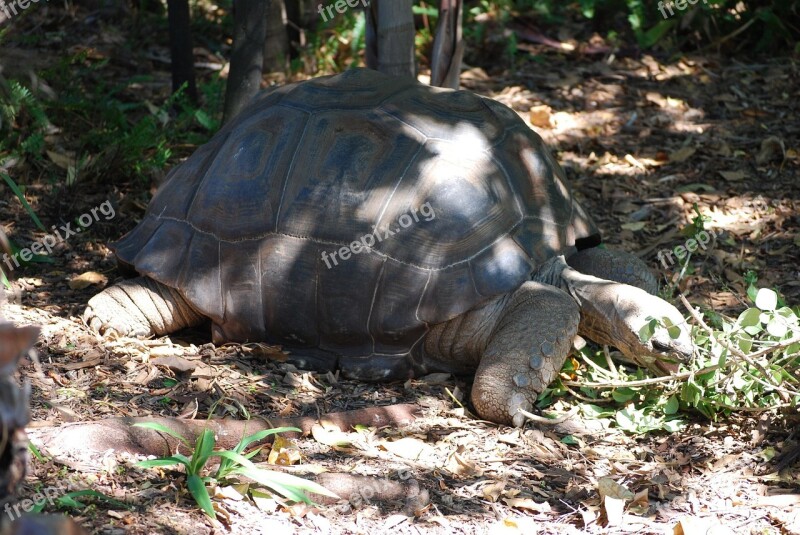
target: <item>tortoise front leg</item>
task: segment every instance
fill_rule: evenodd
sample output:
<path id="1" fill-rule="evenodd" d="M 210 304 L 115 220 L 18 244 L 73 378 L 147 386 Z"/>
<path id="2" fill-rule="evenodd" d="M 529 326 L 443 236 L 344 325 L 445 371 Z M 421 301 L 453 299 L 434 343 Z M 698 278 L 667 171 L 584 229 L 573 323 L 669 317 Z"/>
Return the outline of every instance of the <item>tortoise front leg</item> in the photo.
<path id="1" fill-rule="evenodd" d="M 657 295 L 658 285 L 656 277 L 643 261 L 633 254 L 622 251 L 613 251 L 596 247 L 577 252 L 565 260 L 569 266 L 584 274 L 637 287 L 653 295 Z"/>
<path id="2" fill-rule="evenodd" d="M 472 402 L 481 418 L 496 422 L 521 426 L 526 419 L 517 409 L 531 410 L 539 393 L 556 378 L 569 352 L 578 328 L 580 316 L 577 304 L 567 293 L 556 287 L 537 282 L 525 282 L 509 299 L 490 337 L 476 373 L 471 395 Z"/>
<path id="3" fill-rule="evenodd" d="M 177 331 L 183 328 L 201 324 L 204 318 L 194 310 L 176 290 L 147 277 L 140 277 L 123 281 L 106 289 L 89 300 L 83 319 L 89 327 L 101 334 L 115 333 L 122 336 L 138 336 L 142 337 L 157 336 Z"/>

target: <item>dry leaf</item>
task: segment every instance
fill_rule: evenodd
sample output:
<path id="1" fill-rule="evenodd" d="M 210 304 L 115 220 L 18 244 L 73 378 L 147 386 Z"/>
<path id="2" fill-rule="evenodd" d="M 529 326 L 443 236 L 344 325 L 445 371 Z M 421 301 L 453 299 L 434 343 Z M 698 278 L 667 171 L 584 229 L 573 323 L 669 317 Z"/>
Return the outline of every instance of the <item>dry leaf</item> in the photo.
<path id="1" fill-rule="evenodd" d="M 269 513 L 274 513 L 278 508 L 279 504 L 277 500 L 272 497 L 272 495 L 266 492 L 254 488 L 250 490 L 250 496 L 256 506 L 262 511 Z"/>
<path id="2" fill-rule="evenodd" d="M 612 479 L 607 477 L 603 477 L 598 480 L 598 491 L 603 502 L 603 510 L 605 514 L 605 518 L 608 526 L 617 526 L 622 524 L 625 501 L 634 499 L 634 494 L 625 487 L 619 484 Z"/>
<path id="3" fill-rule="evenodd" d="M 291 372 L 287 372 L 283 379 L 283 383 L 284 383 L 303 391 L 308 391 L 321 394 L 322 390 L 311 383 L 311 373 L 306 373 L 296 374 Z"/>
<path id="4" fill-rule="evenodd" d="M 492 502 L 496 502 L 499 497 L 504 489 L 505 489 L 506 483 L 505 481 L 496 481 L 485 486 L 482 490 L 484 499 L 488 500 Z"/>
<path id="5" fill-rule="evenodd" d="M 759 152 L 756 157 L 755 160 L 758 165 L 762 165 L 770 161 L 780 159 L 780 161 L 784 161 L 786 154 L 785 147 L 783 141 L 779 138 L 775 136 L 770 136 L 762 141 Z"/>
<path id="6" fill-rule="evenodd" d="M 69 281 L 68 285 L 71 289 L 76 290 L 84 289 L 93 284 L 105 284 L 107 281 L 107 277 L 97 272 L 89 271 L 90 272 L 85 272 Z"/>
<path id="7" fill-rule="evenodd" d="M 388 532 L 401 524 L 408 521 L 409 519 L 406 515 L 398 514 L 394 514 L 389 516 L 384 523 L 383 528 L 384 532 Z"/>
<path id="8" fill-rule="evenodd" d="M 267 462 L 271 464 L 286 466 L 298 463 L 301 459 L 301 454 L 297 445 L 291 440 L 280 435 L 276 435 L 269 454 Z"/>
<path id="9" fill-rule="evenodd" d="M 449 373 L 431 373 L 420 378 L 418 380 L 432 385 L 441 384 L 448 382 L 453 376 Z"/>
<path id="10" fill-rule="evenodd" d="M 228 485 L 223 487 L 219 487 L 219 486 L 215 488 L 214 497 L 217 498 L 230 499 L 236 501 L 241 501 L 244 497 L 247 491 L 247 485 L 243 493 L 239 485 L 235 486 Z"/>
<path id="11" fill-rule="evenodd" d="M 451 454 L 446 463 L 445 468 L 454 475 L 458 475 L 464 477 L 481 477 L 483 474 L 483 470 L 473 463 L 461 456 L 459 450 L 463 451 L 463 447 L 459 447 L 459 449 Z"/>
<path id="12" fill-rule="evenodd" d="M 691 516 L 687 516 L 680 519 L 673 529 L 673 535 L 734 535 L 734 531 L 720 523 L 718 519 L 711 517 L 702 518 Z"/>
<path id="13" fill-rule="evenodd" d="M 601 497 L 609 496 L 616 499 L 629 500 L 633 500 L 635 496 L 632 492 L 609 477 L 603 477 L 598 480 L 598 486 L 597 484 L 598 492 Z"/>
<path id="14" fill-rule="evenodd" d="M 46 150 L 47 155 L 55 165 L 64 170 L 67 170 L 70 166 L 74 166 L 76 161 L 75 154 L 73 153 L 58 153 L 50 150 Z"/>
<path id="15" fill-rule="evenodd" d="M 538 503 L 532 499 L 528 498 L 503 498 L 503 502 L 507 504 L 508 506 L 520 509 L 525 509 L 540 513 L 547 513 L 551 511 L 551 508 L 548 502 Z"/>
<path id="16" fill-rule="evenodd" d="M 152 359 L 152 352 L 150 362 L 155 365 L 165 367 L 173 371 L 173 372 L 182 373 L 194 370 L 198 365 L 194 362 L 178 356 L 163 356 Z"/>
<path id="17" fill-rule="evenodd" d="M 391 442 L 383 440 L 380 444 L 381 447 L 395 455 L 407 459 L 417 460 L 423 457 L 432 455 L 436 452 L 433 447 L 419 439 L 411 437 L 407 437 Z"/>
<path id="18" fill-rule="evenodd" d="M 643 515 L 646 514 L 649 508 L 649 492 L 647 488 L 645 488 L 640 491 L 636 493 L 630 506 L 628 511 Z"/>
<path id="19" fill-rule="evenodd" d="M 746 172 L 738 170 L 740 171 L 720 171 L 719 173 L 725 180 L 730 181 L 739 181 L 744 179 L 748 176 Z"/>
<path id="20" fill-rule="evenodd" d="M 636 221 L 638 222 L 633 222 L 622 224 L 621 228 L 626 230 L 637 231 L 642 230 L 646 226 L 646 222 L 642 221 Z"/>
<path id="21" fill-rule="evenodd" d="M 646 166 L 640 161 L 630 154 L 626 154 L 624 158 L 625 161 L 629 164 L 634 167 L 636 167 L 642 170 L 646 170 Z"/>
<path id="22" fill-rule="evenodd" d="M 543 128 L 552 128 L 552 116 L 551 118 L 552 109 L 546 105 L 540 105 L 529 108 L 529 119 L 531 124 L 536 127 Z"/>
<path id="23" fill-rule="evenodd" d="M 669 161 L 679 163 L 683 162 L 689 159 L 693 155 L 694 155 L 697 150 L 693 147 L 686 146 L 688 147 L 683 147 L 670 154 Z"/>
<path id="24" fill-rule="evenodd" d="M 320 424 L 313 425 L 311 431 L 313 438 L 319 443 L 330 446 L 347 446 L 351 444 L 351 441 L 348 433 L 342 432 L 338 426 L 329 422 L 322 421 Z"/>

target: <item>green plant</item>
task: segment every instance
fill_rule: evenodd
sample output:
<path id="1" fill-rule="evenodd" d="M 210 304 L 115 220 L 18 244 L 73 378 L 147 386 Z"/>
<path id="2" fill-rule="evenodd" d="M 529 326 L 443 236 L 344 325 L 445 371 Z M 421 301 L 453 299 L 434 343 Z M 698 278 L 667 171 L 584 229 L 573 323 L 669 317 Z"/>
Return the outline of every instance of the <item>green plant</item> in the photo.
<path id="1" fill-rule="evenodd" d="M 0 75 L 0 165 L 12 155 L 21 158 L 27 156 L 40 157 L 44 144 L 44 136 L 50 124 L 43 107 L 29 90 L 16 80 L 8 81 Z"/>
<path id="2" fill-rule="evenodd" d="M 572 394 L 584 402 L 581 407 L 585 417 L 613 418 L 619 428 L 631 433 L 644 433 L 656 430 L 674 431 L 685 425 L 685 411 L 694 411 L 712 420 L 736 411 L 761 412 L 784 407 L 796 407 L 800 398 L 800 307 L 787 307 L 776 290 L 755 287 L 755 273 L 747 273 L 748 297 L 753 304 L 733 319 L 711 311 L 702 314 L 693 308 L 681 294 L 681 299 L 695 322 L 690 334 L 695 345 L 695 357 L 691 363 L 684 365 L 677 375 L 665 377 L 646 377 L 641 369 L 614 364 L 605 351 L 586 346 L 569 358 L 562 369 L 561 378 L 539 395 L 539 407 L 548 405 L 561 395 Z M 674 338 L 678 328 L 662 318 L 651 318 L 639 333 L 642 340 L 648 340 L 660 328 L 666 328 Z"/>
<path id="3" fill-rule="evenodd" d="M 249 445 L 274 434 L 300 430 L 296 428 L 283 427 L 274 429 L 264 430 L 244 438 L 231 450 L 214 450 L 215 440 L 213 432 L 207 428 L 198 436 L 190 457 L 177 453 L 172 456 L 138 462 L 137 466 L 148 468 L 181 465 L 185 468 L 188 488 L 196 502 L 212 519 L 216 517 L 206 485 L 216 483 L 238 476 L 244 476 L 253 480 L 258 484 L 292 501 L 312 503 L 306 492 L 310 492 L 333 497 L 337 496 L 318 484 L 292 475 L 258 468 L 250 459 L 260 451 L 261 446 L 245 453 Z M 184 437 L 163 425 L 153 422 L 147 422 L 133 425 L 165 433 L 177 439 L 187 447 L 192 448 Z M 207 462 L 213 458 L 219 458 L 220 462 L 214 476 L 203 476 Z"/>

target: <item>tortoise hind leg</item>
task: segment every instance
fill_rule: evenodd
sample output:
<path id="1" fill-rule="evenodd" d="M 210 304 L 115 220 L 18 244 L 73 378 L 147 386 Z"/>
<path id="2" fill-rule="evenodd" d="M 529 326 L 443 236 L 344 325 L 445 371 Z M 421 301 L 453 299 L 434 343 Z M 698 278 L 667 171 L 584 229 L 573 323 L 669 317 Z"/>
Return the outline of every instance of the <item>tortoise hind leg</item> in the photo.
<path id="1" fill-rule="evenodd" d="M 656 277 L 643 261 L 633 254 L 622 251 L 613 251 L 597 247 L 593 247 L 574 254 L 566 259 L 569 266 L 584 274 L 641 288 L 652 295 L 656 295 L 658 290 L 658 283 Z"/>
<path id="2" fill-rule="evenodd" d="M 177 291 L 147 277 L 140 277 L 123 281 L 102 291 L 90 300 L 83 316 L 84 320 L 89 327 L 101 334 L 115 333 L 122 336 L 133 336 L 146 337 L 171 333 L 183 328 L 200 324 L 204 318 L 193 309 Z"/>
<path id="3" fill-rule="evenodd" d="M 521 426 L 526 419 L 517 409 L 531 410 L 539 393 L 556 378 L 570 350 L 573 339 L 578 330 L 580 316 L 577 304 L 567 293 L 556 287 L 532 281 L 525 283 L 511 296 L 490 337 L 476 373 L 471 395 L 472 402 L 481 418 L 501 423 Z"/>

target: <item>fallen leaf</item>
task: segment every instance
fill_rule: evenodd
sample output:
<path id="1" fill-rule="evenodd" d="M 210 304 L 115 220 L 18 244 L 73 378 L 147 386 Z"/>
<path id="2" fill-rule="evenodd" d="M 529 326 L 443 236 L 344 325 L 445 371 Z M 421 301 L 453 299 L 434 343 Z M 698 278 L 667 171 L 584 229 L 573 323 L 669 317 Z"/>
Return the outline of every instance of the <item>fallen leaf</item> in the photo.
<path id="1" fill-rule="evenodd" d="M 395 514 L 388 517 L 384 523 L 383 528 L 384 532 L 388 532 L 401 524 L 408 521 L 410 519 L 405 515 L 399 514 Z"/>
<path id="2" fill-rule="evenodd" d="M 55 165 L 64 170 L 67 170 L 70 166 L 74 166 L 76 158 L 74 153 L 60 153 L 50 150 L 46 150 L 47 155 Z"/>
<path id="3" fill-rule="evenodd" d="M 685 161 L 695 154 L 696 150 L 694 147 L 690 147 L 686 146 L 688 147 L 683 147 L 670 154 L 669 161 L 672 162 L 680 163 Z"/>
<path id="4" fill-rule="evenodd" d="M 454 475 L 458 475 L 464 477 L 481 477 L 483 474 L 483 470 L 474 463 L 462 457 L 458 450 L 451 454 L 446 463 L 445 468 Z M 459 447 L 459 450 L 463 450 L 463 447 Z"/>
<path id="5" fill-rule="evenodd" d="M 624 486 L 607 477 L 603 477 L 598 480 L 598 492 L 603 502 L 603 508 L 608 526 L 617 526 L 622 524 L 625 501 L 634 499 L 634 494 Z"/>
<path id="6" fill-rule="evenodd" d="M 74 290 L 79 290 L 84 289 L 93 284 L 103 284 L 107 283 L 107 277 L 99 273 L 92 271 L 86 272 L 72 279 L 68 283 L 69 287 Z"/>
<path id="7" fill-rule="evenodd" d="M 540 513 L 550 513 L 551 508 L 548 502 L 539 503 L 532 499 L 528 498 L 503 498 L 503 502 L 508 506 L 520 509 L 525 509 Z"/>
<path id="8" fill-rule="evenodd" d="M 434 385 L 448 382 L 453 376 L 449 373 L 432 373 L 419 378 L 419 380 L 428 384 Z"/>
<path id="9" fill-rule="evenodd" d="M 649 492 L 647 488 L 645 488 L 640 491 L 636 493 L 629 508 L 630 512 L 632 512 L 643 515 L 646 514 L 649 509 Z"/>
<path id="10" fill-rule="evenodd" d="M 232 486 L 228 485 L 223 487 L 216 486 L 214 496 L 216 498 L 230 499 L 236 501 L 241 501 L 246 493 L 246 489 L 244 494 L 239 486 Z"/>
<path id="11" fill-rule="evenodd" d="M 770 136 L 762 141 L 759 152 L 756 156 L 755 160 L 758 165 L 762 165 L 770 161 L 779 159 L 783 161 L 786 155 L 785 147 L 783 141 L 779 138 L 775 136 Z"/>
<path id="12" fill-rule="evenodd" d="M 352 444 L 348 434 L 342 431 L 339 427 L 332 423 L 323 421 L 322 423 L 313 425 L 311 430 L 313 438 L 319 443 L 330 446 L 346 446 Z"/>
<path id="13" fill-rule="evenodd" d="M 276 434 L 268 458 L 267 463 L 272 464 L 286 466 L 292 465 L 301 461 L 301 454 L 298 446 L 291 440 Z"/>
<path id="14" fill-rule="evenodd" d="M 690 516 L 687 516 L 680 519 L 673 529 L 673 535 L 705 535 L 709 534 L 718 535 L 733 535 L 734 533 L 731 529 L 724 526 L 718 519 L 711 517 L 702 518 Z"/>
<path id="15" fill-rule="evenodd" d="M 489 484 L 482 488 L 484 499 L 488 500 L 495 503 L 500 496 L 506 485 L 506 481 L 497 481 Z"/>
<path id="16" fill-rule="evenodd" d="M 738 170 L 740 171 L 720 171 L 719 173 L 725 180 L 730 181 L 739 181 L 744 179 L 748 176 L 746 172 Z"/>
<path id="17" fill-rule="evenodd" d="M 311 383 L 311 374 L 307 373 L 296 374 L 292 372 L 287 372 L 283 379 L 283 383 L 292 386 L 301 390 L 317 393 L 322 393 L 321 389 Z"/>
<path id="18" fill-rule="evenodd" d="M 265 512 L 272 513 L 278 509 L 279 505 L 278 501 L 273 498 L 272 494 L 255 489 L 251 489 L 250 494 L 251 498 L 258 509 Z"/>
<path id="19" fill-rule="evenodd" d="M 626 154 L 624 158 L 625 161 L 629 164 L 634 167 L 636 167 L 642 170 L 646 170 L 646 166 L 640 161 L 630 154 Z"/>
<path id="20" fill-rule="evenodd" d="M 714 187 L 708 184 L 702 183 L 692 183 L 690 184 L 684 185 L 677 188 L 677 192 L 696 192 L 698 191 L 709 192 L 716 191 Z"/>
<path id="21" fill-rule="evenodd" d="M 172 355 L 173 356 L 163 356 L 155 358 L 151 358 L 150 362 L 155 365 L 165 367 L 177 373 L 183 373 L 194 370 L 198 365 L 194 362 L 181 357 Z"/>
<path id="22" fill-rule="evenodd" d="M 436 452 L 432 446 L 419 439 L 411 437 L 406 437 L 395 441 L 382 441 L 380 444 L 381 447 L 393 454 L 406 459 L 416 460 L 428 456 L 432 455 Z"/>
<path id="23" fill-rule="evenodd" d="M 540 105 L 529 108 L 529 120 L 532 125 L 541 128 L 552 128 L 552 119 L 551 115 L 552 109 L 546 105 Z"/>
<path id="24" fill-rule="evenodd" d="M 633 222 L 622 224 L 621 228 L 626 230 L 637 231 L 642 230 L 646 226 L 646 222 L 642 221 L 636 221 L 638 222 Z"/>

